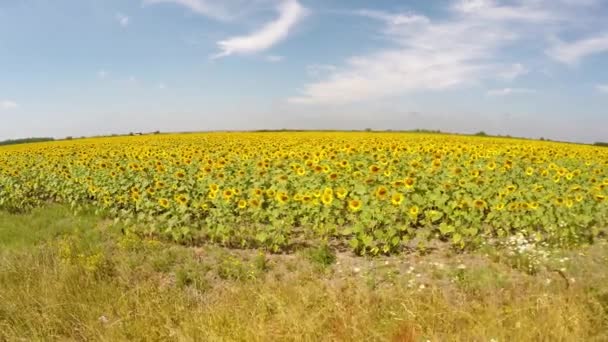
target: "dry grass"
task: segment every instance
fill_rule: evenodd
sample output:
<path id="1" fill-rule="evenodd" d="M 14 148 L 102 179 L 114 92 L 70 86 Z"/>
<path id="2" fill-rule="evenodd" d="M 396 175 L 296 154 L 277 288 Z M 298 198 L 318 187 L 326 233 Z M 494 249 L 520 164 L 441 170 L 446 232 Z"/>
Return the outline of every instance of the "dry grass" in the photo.
<path id="1" fill-rule="evenodd" d="M 232 251 L 211 247 L 191 249 L 121 235 L 117 232 L 95 228 L 98 219 L 91 215 L 70 216 L 65 213 L 61 225 L 81 227 L 77 229 L 53 229 L 46 238 L 32 240 L 28 246 L 20 237 L 0 241 L 0 341 L 26 340 L 179 341 L 492 341 L 608 341 L 608 286 L 606 282 L 608 249 L 604 243 L 583 251 L 563 251 L 572 258 L 568 276 L 575 278 L 568 290 L 555 274 L 545 271 L 531 277 L 502 263 L 478 260 L 484 256 L 457 256 L 457 262 L 467 267 L 458 269 L 446 258 L 446 268 L 434 268 L 429 263 L 442 260 L 442 255 L 412 259 L 406 256 L 391 258 L 388 267 L 382 261 L 340 256 L 337 264 L 319 267 L 303 253 L 287 256 L 260 256 L 254 252 Z M 0 233 L 9 226 L 14 234 L 44 231 L 43 216 L 56 220 L 61 208 L 48 208 L 20 217 L 0 213 Z M 402 270 L 415 261 L 417 270 L 411 274 Z"/>

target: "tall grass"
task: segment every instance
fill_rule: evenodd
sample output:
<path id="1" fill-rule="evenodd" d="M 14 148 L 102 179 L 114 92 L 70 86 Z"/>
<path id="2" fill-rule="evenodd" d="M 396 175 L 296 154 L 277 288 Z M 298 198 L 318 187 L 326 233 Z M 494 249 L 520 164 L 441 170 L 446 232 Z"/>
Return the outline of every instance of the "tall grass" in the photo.
<path id="1" fill-rule="evenodd" d="M 286 256 L 272 256 L 253 251 L 231 251 L 214 247 L 188 248 L 140 238 L 108 227 L 101 219 L 89 214 L 73 216 L 63 207 L 50 207 L 22 216 L 0 213 L 0 340 L 201 341 L 550 341 L 608 341 L 608 287 L 606 283 L 608 252 L 605 245 L 567 253 L 578 262 L 570 275 L 576 279 L 568 288 L 549 272 L 531 276 L 480 255 L 458 258 L 466 267 L 431 271 L 421 266 L 421 272 L 427 274 L 426 286 L 409 286 L 411 276 L 397 268 L 400 258 L 390 259 L 390 265 L 353 272 L 352 265 L 385 264 L 381 261 L 341 256 L 319 269 L 315 251 Z M 448 263 L 441 255 L 410 259 L 428 266 L 425 258 Z"/>

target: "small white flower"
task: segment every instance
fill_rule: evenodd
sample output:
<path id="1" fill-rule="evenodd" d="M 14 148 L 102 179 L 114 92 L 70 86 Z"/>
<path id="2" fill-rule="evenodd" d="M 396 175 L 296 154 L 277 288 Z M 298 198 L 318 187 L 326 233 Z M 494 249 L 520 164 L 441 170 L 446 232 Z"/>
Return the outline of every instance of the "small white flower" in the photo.
<path id="1" fill-rule="evenodd" d="M 466 265 L 462 264 L 460 264 L 456 267 L 458 268 L 456 269 L 463 270 L 467 268 Z"/>
<path id="2" fill-rule="evenodd" d="M 362 270 L 358 267 L 354 267 L 353 270 L 354 273 L 358 273 Z"/>
<path id="3" fill-rule="evenodd" d="M 425 285 L 424 284 L 420 284 L 419 289 L 421 290 L 425 289 Z"/>

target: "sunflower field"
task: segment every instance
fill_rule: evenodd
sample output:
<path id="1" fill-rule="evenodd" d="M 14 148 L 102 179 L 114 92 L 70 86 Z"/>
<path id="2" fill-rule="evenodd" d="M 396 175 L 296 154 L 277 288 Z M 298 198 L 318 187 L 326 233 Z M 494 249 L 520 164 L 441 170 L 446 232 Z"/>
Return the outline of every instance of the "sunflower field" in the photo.
<path id="1" fill-rule="evenodd" d="M 275 252 L 286 250 L 303 241 L 330 241 L 361 254 L 389 254 L 411 247 L 424 248 L 433 242 L 443 241 L 459 248 L 476 248 L 486 241 L 520 234 L 530 239 L 557 245 L 589 243 L 608 232 L 608 149 L 583 145 L 496 138 L 408 133 L 338 132 L 273 132 L 269 133 L 212 133 L 99 138 L 0 147 L 0 210 L 19 212 L 50 203 L 68 204 L 75 208 L 92 207 L 143 234 L 169 237 L 181 243 L 210 242 L 238 248 L 266 248 Z"/>

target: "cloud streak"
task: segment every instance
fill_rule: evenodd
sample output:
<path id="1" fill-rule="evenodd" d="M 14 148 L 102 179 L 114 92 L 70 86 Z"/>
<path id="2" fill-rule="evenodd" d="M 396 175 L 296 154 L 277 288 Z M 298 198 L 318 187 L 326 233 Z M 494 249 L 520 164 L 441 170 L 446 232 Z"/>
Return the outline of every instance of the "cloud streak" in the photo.
<path id="1" fill-rule="evenodd" d="M 146 5 L 166 3 L 172 3 L 187 8 L 195 13 L 209 17 L 218 20 L 225 21 L 233 19 L 239 10 L 244 7 L 247 1 L 245 0 L 143 0 L 143 4 Z"/>
<path id="2" fill-rule="evenodd" d="M 531 94 L 536 92 L 535 90 L 526 88 L 504 88 L 502 89 L 496 89 L 488 90 L 486 93 L 487 96 L 505 96 L 519 94 Z"/>
<path id="3" fill-rule="evenodd" d="M 596 90 L 601 93 L 608 94 L 608 84 L 600 84 L 596 85 Z"/>
<path id="4" fill-rule="evenodd" d="M 212 58 L 218 58 L 238 54 L 251 54 L 263 51 L 268 49 L 287 38 L 288 35 L 295 25 L 306 15 L 307 11 L 297 0 L 285 0 L 276 8 L 279 15 L 277 19 L 266 24 L 261 28 L 247 35 L 231 37 L 220 41 L 217 44 L 221 51 L 217 54 Z"/>
<path id="5" fill-rule="evenodd" d="M 346 65 L 330 71 L 326 78 L 305 85 L 299 96 L 289 98 L 288 102 L 298 104 L 344 104 L 395 96 L 414 91 L 438 91 L 461 86 L 476 84 L 485 79 L 503 79 L 512 80 L 528 71 L 520 63 L 504 65 L 495 62 L 494 58 L 500 49 L 517 40 L 517 35 L 509 30 L 506 25 L 498 22 L 491 25 L 484 19 L 463 18 L 457 13 L 454 18 L 436 22 L 425 16 L 411 13 L 393 14 L 375 11 L 362 10 L 355 14 L 381 21 L 384 25 L 383 31 L 391 46 L 369 55 L 351 57 L 346 61 Z M 511 13 L 508 20 L 519 17 Z"/>
<path id="6" fill-rule="evenodd" d="M 115 16 L 116 21 L 120 24 L 119 25 L 123 27 L 127 27 L 128 26 L 130 22 L 130 18 L 124 14 L 122 13 L 117 13 Z"/>
<path id="7" fill-rule="evenodd" d="M 382 22 L 381 31 L 388 45 L 369 54 L 352 56 L 341 65 L 337 65 L 322 78 L 315 77 L 302 87 L 297 95 L 286 99 L 291 104 L 338 105 L 378 100 L 421 91 L 441 91 L 494 81 L 512 82 L 532 71 L 517 58 L 534 58 L 547 59 L 543 45 L 538 43 L 538 39 L 547 39 L 581 27 L 580 17 L 584 14 L 593 19 L 593 6 L 598 5 L 595 0 L 576 2 L 572 0 L 525 0 L 509 1 L 487 0 L 461 0 L 452 2 L 445 9 L 446 16 L 432 18 L 413 12 L 393 13 L 371 10 L 360 10 L 349 13 Z M 573 63 L 591 54 L 608 51 L 608 35 L 600 35 L 572 43 L 559 43 L 547 53 L 562 62 Z M 535 49 L 533 57 L 519 57 L 506 51 L 515 51 L 519 46 Z M 492 91 L 505 95 L 521 93 L 524 88 L 515 86 Z"/>
<path id="8" fill-rule="evenodd" d="M 585 38 L 571 42 L 565 42 L 559 41 L 551 48 L 547 52 L 548 55 L 559 62 L 570 65 L 576 65 L 583 59 L 589 56 L 596 54 L 608 52 L 608 33 L 604 33 L 599 35 Z"/>
<path id="9" fill-rule="evenodd" d="M 18 108 L 19 106 L 17 103 L 11 100 L 0 100 L 0 110 L 9 110 Z"/>

